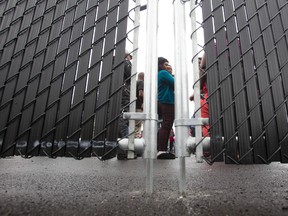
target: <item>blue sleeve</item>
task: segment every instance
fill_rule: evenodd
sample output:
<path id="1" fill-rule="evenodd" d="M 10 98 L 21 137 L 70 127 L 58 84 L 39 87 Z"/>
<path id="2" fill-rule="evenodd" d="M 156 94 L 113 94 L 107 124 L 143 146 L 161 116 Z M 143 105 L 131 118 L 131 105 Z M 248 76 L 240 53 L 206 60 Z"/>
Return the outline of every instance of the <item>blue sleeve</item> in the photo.
<path id="1" fill-rule="evenodd" d="M 174 77 L 168 72 L 164 70 L 166 72 L 163 73 L 164 77 L 163 76 L 163 81 L 168 84 L 168 85 L 174 89 Z"/>

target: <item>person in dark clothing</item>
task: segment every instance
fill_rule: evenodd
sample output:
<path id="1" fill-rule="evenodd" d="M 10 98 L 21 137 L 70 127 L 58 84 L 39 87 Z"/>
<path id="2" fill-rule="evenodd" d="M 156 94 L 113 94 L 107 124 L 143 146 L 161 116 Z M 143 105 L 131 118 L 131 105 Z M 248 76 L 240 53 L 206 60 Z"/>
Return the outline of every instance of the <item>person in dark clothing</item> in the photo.
<path id="1" fill-rule="evenodd" d="M 131 77 L 132 63 L 131 64 L 132 56 L 127 52 L 125 53 L 124 72 L 123 78 L 124 80 L 124 84 L 122 88 L 122 93 L 121 106 L 122 112 L 129 112 L 130 96 Z M 121 138 L 127 138 L 129 134 L 129 120 L 125 119 L 124 120 L 122 116 L 119 118 L 118 129 L 118 137 Z M 126 160 L 127 158 L 127 152 L 119 148 L 117 150 L 117 159 L 120 160 Z"/>
<path id="2" fill-rule="evenodd" d="M 143 112 L 143 105 L 144 87 L 144 74 L 145 73 L 141 72 L 139 73 L 138 74 L 138 79 L 136 85 L 136 99 L 137 97 L 136 104 L 136 112 Z M 142 136 L 141 132 L 142 122 L 141 120 L 136 120 L 135 123 L 135 138 L 141 138 Z"/>
<path id="3" fill-rule="evenodd" d="M 124 77 L 124 83 L 122 91 L 122 98 L 121 102 L 122 112 L 129 112 L 130 96 L 131 76 L 132 62 L 131 64 L 132 56 L 128 53 L 125 54 Z M 120 118 L 119 121 L 119 138 L 128 137 L 129 131 L 129 121 L 126 119 Z"/>
<path id="4" fill-rule="evenodd" d="M 175 116 L 174 111 L 174 78 L 168 70 L 170 70 L 169 65 L 170 67 L 168 60 L 160 56 L 158 59 L 158 114 L 162 121 L 160 129 L 158 130 L 157 143 L 157 148 L 158 152 L 157 155 L 157 159 L 175 159 L 175 155 L 172 153 L 167 151 L 168 142 L 171 129 L 173 125 Z"/>

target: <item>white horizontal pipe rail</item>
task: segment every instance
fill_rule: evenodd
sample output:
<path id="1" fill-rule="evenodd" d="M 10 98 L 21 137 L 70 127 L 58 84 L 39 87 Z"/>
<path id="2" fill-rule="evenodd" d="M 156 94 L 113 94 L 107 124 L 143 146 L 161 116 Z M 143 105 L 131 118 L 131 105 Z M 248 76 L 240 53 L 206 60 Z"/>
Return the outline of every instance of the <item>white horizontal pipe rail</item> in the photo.
<path id="1" fill-rule="evenodd" d="M 186 141 L 185 143 L 186 149 L 189 154 L 192 152 L 195 152 L 197 146 L 201 143 L 203 147 L 203 151 L 210 151 L 210 146 L 211 138 L 209 137 L 201 137 L 201 141 L 199 143 L 196 138 L 197 137 L 193 137 L 189 136 Z M 135 148 L 135 153 L 142 155 L 143 152 L 145 147 L 145 140 L 142 138 L 137 138 L 134 140 Z M 128 139 L 127 138 L 119 140 L 119 147 L 123 150 L 128 150 Z M 238 136 L 236 136 L 235 139 L 236 143 L 238 143 Z M 222 137 L 222 143 L 225 143 L 225 139 L 226 138 Z M 250 137 L 250 142 L 252 141 L 252 137 Z M 265 139 L 265 136 L 263 136 L 263 139 Z"/>

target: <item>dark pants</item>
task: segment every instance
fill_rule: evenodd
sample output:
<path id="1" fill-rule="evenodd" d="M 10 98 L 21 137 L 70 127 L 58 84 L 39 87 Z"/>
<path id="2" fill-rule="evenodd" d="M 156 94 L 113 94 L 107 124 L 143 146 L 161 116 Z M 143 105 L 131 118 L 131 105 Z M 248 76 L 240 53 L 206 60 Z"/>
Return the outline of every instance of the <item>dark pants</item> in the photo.
<path id="1" fill-rule="evenodd" d="M 157 150 L 160 151 L 167 151 L 167 148 L 170 132 L 173 125 L 175 113 L 174 115 L 174 105 L 169 104 L 165 104 L 158 102 L 158 111 L 159 119 L 160 119 L 164 120 L 162 121 L 160 129 L 158 130 L 157 143 Z"/>

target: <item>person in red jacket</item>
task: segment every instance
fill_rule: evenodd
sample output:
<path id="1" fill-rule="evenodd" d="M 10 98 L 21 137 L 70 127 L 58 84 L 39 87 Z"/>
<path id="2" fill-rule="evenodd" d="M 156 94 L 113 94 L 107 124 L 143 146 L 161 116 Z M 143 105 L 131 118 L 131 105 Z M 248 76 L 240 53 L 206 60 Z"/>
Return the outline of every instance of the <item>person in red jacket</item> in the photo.
<path id="1" fill-rule="evenodd" d="M 200 80 L 200 92 L 201 96 L 200 99 L 201 113 L 201 117 L 204 118 L 209 118 L 209 109 L 207 100 L 208 96 L 207 82 L 207 78 L 205 72 L 206 66 L 206 62 L 205 53 L 199 61 L 199 68 L 200 74 L 199 72 Z M 209 130 L 210 126 L 208 125 L 203 125 L 202 128 L 202 137 L 209 136 Z M 194 95 L 195 94 L 191 95 L 189 99 L 192 101 L 194 100 Z"/>

